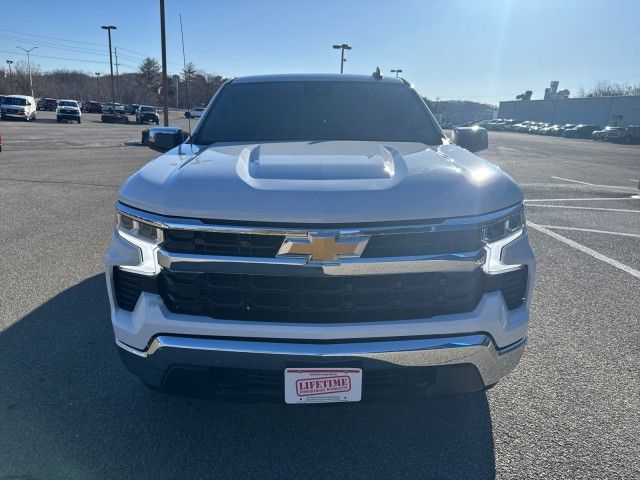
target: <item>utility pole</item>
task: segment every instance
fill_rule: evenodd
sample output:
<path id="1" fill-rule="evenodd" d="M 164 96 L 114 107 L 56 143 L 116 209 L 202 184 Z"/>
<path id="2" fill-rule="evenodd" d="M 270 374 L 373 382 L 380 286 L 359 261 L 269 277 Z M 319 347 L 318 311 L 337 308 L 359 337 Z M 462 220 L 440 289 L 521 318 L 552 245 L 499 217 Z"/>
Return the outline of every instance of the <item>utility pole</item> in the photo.
<path id="1" fill-rule="evenodd" d="M 162 65 L 162 81 L 163 103 L 163 108 L 164 126 L 168 126 L 169 122 L 168 115 L 168 99 L 167 76 L 166 46 L 165 23 L 165 11 L 164 0 L 160 0 L 160 10 L 161 32 Z"/>
<path id="2" fill-rule="evenodd" d="M 183 61 L 183 72 L 185 87 L 185 105 L 188 110 L 190 108 L 189 103 L 188 87 L 189 79 L 187 79 L 185 74 L 186 72 L 186 59 L 184 41 L 182 18 L 181 13 L 179 16 L 181 36 L 182 45 Z M 189 130 L 191 129 L 190 124 L 190 117 L 189 120 Z"/>
<path id="3" fill-rule="evenodd" d="M 393 69 L 389 71 L 391 71 L 391 72 L 396 74 L 396 78 L 400 77 L 399 76 L 399 73 L 401 73 L 404 71 L 401 69 Z"/>
<path id="4" fill-rule="evenodd" d="M 28 66 L 29 74 L 30 86 L 31 94 L 32 98 L 34 96 L 32 78 L 32 73 L 30 65 L 30 53 L 32 50 L 38 48 L 34 46 L 30 49 L 25 49 L 22 47 L 18 46 L 17 48 L 26 52 L 28 60 Z"/>
<path id="5" fill-rule="evenodd" d="M 13 62 L 12 60 L 6 60 L 7 65 L 8 63 L 9 73 L 10 82 L 11 88 L 10 86 L 12 92 L 13 90 L 13 78 L 11 70 L 11 66 Z"/>
<path id="6" fill-rule="evenodd" d="M 122 100 L 121 91 L 120 87 L 119 76 L 119 70 L 118 65 L 119 67 L 118 60 L 117 51 L 117 47 L 114 47 L 115 62 L 116 70 L 116 75 L 117 93 L 117 97 L 121 102 Z"/>
<path id="7" fill-rule="evenodd" d="M 178 75 L 174 75 L 174 79 L 176 84 L 176 108 L 179 108 L 179 84 L 180 76 Z"/>
<path id="8" fill-rule="evenodd" d="M 111 86 L 112 100 L 113 114 L 116 115 L 115 100 L 115 91 L 113 71 L 112 46 L 111 48 L 111 30 L 117 29 L 117 27 L 110 25 L 104 26 L 104 25 L 100 28 L 107 30 L 108 34 L 108 41 L 110 64 L 110 70 Z"/>
<path id="9" fill-rule="evenodd" d="M 342 43 L 344 44 L 338 45 L 333 45 L 333 49 L 340 49 L 341 51 L 340 73 L 341 74 L 343 74 L 343 70 L 344 64 L 347 61 L 344 57 L 344 51 L 346 50 L 350 50 L 353 48 L 347 44 Z"/>
<path id="10" fill-rule="evenodd" d="M 99 83 L 100 72 L 95 72 L 96 82 L 96 90 L 97 96 L 96 100 L 98 100 L 100 96 L 100 92 Z"/>

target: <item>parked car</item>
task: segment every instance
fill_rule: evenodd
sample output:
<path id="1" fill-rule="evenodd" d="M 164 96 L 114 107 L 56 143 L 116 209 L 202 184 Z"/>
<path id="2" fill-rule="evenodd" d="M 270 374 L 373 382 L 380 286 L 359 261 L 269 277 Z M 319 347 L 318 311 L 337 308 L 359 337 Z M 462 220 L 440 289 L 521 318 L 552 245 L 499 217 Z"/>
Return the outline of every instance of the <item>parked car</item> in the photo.
<path id="1" fill-rule="evenodd" d="M 537 122 L 529 127 L 528 132 L 529 133 L 536 134 L 540 134 L 540 130 L 544 128 L 546 128 L 550 126 L 550 124 L 543 122 Z"/>
<path id="2" fill-rule="evenodd" d="M 136 123 L 140 124 L 145 123 L 155 123 L 157 126 L 159 123 L 159 118 L 156 107 L 150 106 L 140 106 L 135 113 L 136 119 Z"/>
<path id="3" fill-rule="evenodd" d="M 37 110 L 54 111 L 56 110 L 58 101 L 56 99 L 50 98 L 42 98 L 38 100 L 36 107 Z"/>
<path id="4" fill-rule="evenodd" d="M 0 107 L 0 116 L 3 120 L 6 118 L 11 118 L 22 119 L 26 121 L 37 120 L 36 107 L 36 103 L 34 98 L 30 96 L 18 95 L 11 95 L 9 96 L 5 96 L 2 104 Z"/>
<path id="5" fill-rule="evenodd" d="M 73 100 L 59 100 L 56 112 L 56 119 L 58 123 L 64 120 L 69 121 L 77 121 L 77 123 L 81 123 L 81 110 L 79 105 L 77 101 Z"/>
<path id="6" fill-rule="evenodd" d="M 114 113 L 114 104 L 111 102 L 107 102 L 103 104 L 102 105 L 102 113 Z M 121 114 L 125 114 L 125 109 L 124 105 L 117 103 L 115 103 L 115 113 Z"/>
<path id="7" fill-rule="evenodd" d="M 234 79 L 222 85 L 186 144 L 180 127 L 152 127 L 149 132 L 149 147 L 167 152 L 130 177 L 118 191 L 116 228 L 106 258 L 105 272 L 115 341 L 124 364 L 153 390 L 237 397 L 253 393 L 289 403 L 321 403 L 375 398 L 379 395 L 465 393 L 487 389 L 515 367 L 524 350 L 536 263 L 525 227 L 522 189 L 505 172 L 473 153 L 487 148 L 487 131 L 479 127 L 454 129 L 450 143 L 422 99 L 403 78 L 381 78 L 377 71 L 372 78 L 359 75 L 272 75 Z"/>
<path id="8" fill-rule="evenodd" d="M 586 125 L 580 124 L 572 128 L 563 131 L 562 135 L 567 138 L 591 138 L 593 132 L 602 128 L 602 127 L 594 125 Z"/>
<path id="9" fill-rule="evenodd" d="M 203 114 L 205 110 L 205 107 L 195 107 L 190 109 L 185 112 L 185 117 L 188 118 L 200 118 Z"/>
<path id="10" fill-rule="evenodd" d="M 129 104 L 125 106 L 125 113 L 133 115 L 135 115 L 137 111 L 140 106 L 139 104 Z"/>
<path id="11" fill-rule="evenodd" d="M 629 126 L 625 128 L 615 128 L 610 130 L 607 134 L 605 138 L 608 141 L 618 143 L 623 143 L 627 144 L 636 143 L 640 143 L 640 126 L 637 125 L 633 126 Z"/>
<path id="12" fill-rule="evenodd" d="M 93 101 L 88 101 L 83 104 L 83 111 L 87 113 L 103 113 L 102 106 L 103 105 L 99 102 Z"/>
<path id="13" fill-rule="evenodd" d="M 599 130 L 595 130 L 592 134 L 591 138 L 594 140 L 599 141 L 603 141 L 607 140 L 608 135 L 613 131 L 617 130 L 621 130 L 624 128 L 620 127 L 608 126 L 603 129 Z"/>

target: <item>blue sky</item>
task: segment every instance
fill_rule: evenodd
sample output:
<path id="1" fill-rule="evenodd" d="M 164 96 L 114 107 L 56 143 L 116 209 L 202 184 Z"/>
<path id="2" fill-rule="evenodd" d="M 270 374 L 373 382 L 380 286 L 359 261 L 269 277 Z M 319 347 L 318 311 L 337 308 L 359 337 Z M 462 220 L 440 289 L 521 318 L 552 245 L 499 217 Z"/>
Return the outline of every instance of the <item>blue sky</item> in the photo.
<path id="1" fill-rule="evenodd" d="M 166 0 L 169 73 L 179 72 L 182 61 L 178 15 L 182 13 L 188 59 L 207 71 L 229 76 L 262 73 L 301 72 L 336 72 L 339 68 L 339 52 L 330 47 L 335 43 L 349 43 L 353 48 L 348 54 L 345 73 L 370 73 L 378 65 L 385 72 L 398 67 L 423 95 L 433 98 L 460 98 L 495 103 L 531 88 L 535 98 L 540 98 L 550 80 L 560 80 L 560 87 L 576 92 L 580 86 L 589 87 L 601 78 L 624 83 L 640 83 L 640 0 L 558 0 L 554 1 L 496 0 L 397 0 L 393 1 L 275 0 Z M 113 38 L 120 52 L 121 71 L 133 71 L 145 54 L 160 59 L 159 0 L 85 0 L 69 1 L 43 0 L 3 0 L 0 27 L 0 59 L 24 60 L 16 46 L 38 46 L 31 59 L 45 69 L 65 68 L 108 73 L 106 34 L 99 25 L 108 23 L 118 26 Z M 20 27 L 6 20 L 12 17 L 21 17 Z"/>

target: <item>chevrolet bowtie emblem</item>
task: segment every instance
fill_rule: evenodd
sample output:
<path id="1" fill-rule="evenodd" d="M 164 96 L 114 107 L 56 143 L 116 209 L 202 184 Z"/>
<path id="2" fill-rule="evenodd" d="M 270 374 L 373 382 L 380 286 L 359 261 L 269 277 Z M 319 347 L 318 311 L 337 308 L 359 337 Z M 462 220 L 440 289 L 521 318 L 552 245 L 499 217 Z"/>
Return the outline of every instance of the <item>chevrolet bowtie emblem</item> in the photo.
<path id="1" fill-rule="evenodd" d="M 288 235 L 279 250 L 277 256 L 289 256 L 306 257 L 309 262 L 336 262 L 342 257 L 359 257 L 362 253 L 367 244 L 369 237 L 365 236 L 348 236 L 342 237 L 338 234 L 324 234 L 310 232 L 306 236 L 298 235 Z"/>

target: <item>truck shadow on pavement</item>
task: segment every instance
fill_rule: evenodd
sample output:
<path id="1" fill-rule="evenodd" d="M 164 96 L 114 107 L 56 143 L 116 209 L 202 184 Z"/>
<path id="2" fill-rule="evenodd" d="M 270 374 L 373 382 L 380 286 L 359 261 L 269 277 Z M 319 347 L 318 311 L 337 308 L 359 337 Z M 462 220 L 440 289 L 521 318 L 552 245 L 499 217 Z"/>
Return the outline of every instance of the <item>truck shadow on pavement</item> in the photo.
<path id="1" fill-rule="evenodd" d="M 0 479 L 10 478 L 350 478 L 494 478 L 495 472 L 493 437 L 488 402 L 484 393 L 407 403 L 339 405 L 316 408 L 267 404 L 236 404 L 169 396 L 149 391 L 121 366 L 113 340 L 103 275 L 93 276 L 55 296 L 0 334 Z"/>

